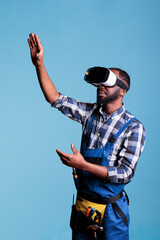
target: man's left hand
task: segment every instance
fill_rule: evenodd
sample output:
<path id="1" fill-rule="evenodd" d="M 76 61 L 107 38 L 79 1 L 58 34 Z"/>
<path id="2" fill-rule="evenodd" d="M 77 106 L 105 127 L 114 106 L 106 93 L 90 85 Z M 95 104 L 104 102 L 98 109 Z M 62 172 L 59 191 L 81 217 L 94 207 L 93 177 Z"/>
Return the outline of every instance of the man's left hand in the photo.
<path id="1" fill-rule="evenodd" d="M 85 166 L 87 163 L 79 151 L 75 148 L 73 142 L 71 145 L 71 148 L 73 152 L 73 154 L 68 154 L 56 149 L 56 151 L 60 158 L 63 164 L 67 165 L 68 166 L 73 168 L 82 169 L 84 170 Z"/>

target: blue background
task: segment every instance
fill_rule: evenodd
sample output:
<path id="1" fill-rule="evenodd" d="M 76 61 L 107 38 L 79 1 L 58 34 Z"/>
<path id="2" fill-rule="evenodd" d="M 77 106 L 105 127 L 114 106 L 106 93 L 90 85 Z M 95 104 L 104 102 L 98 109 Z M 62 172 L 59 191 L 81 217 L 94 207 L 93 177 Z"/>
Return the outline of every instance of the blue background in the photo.
<path id="1" fill-rule="evenodd" d="M 72 195 L 75 191 L 72 179 L 72 170 L 62 165 L 55 151 L 56 148 L 71 153 L 70 146 L 72 142 L 79 148 L 81 135 L 81 125 L 67 118 L 51 107 L 45 100 L 39 86 L 34 68 L 31 62 L 27 39 L 30 32 L 37 33 L 45 49 L 45 65 L 50 76 L 59 91 L 82 101 L 94 102 L 96 98 L 96 89 L 82 80 L 87 67 L 96 65 L 122 68 L 130 74 L 132 83 L 131 89 L 124 99 L 125 106 L 130 111 L 144 124 L 147 134 L 147 141 L 144 152 L 140 158 L 135 177 L 126 189 L 130 198 L 130 236 L 131 240 L 160 240 L 160 221 L 159 198 L 160 193 L 159 174 L 160 164 L 159 157 L 160 153 L 159 140 L 159 73 L 160 63 L 159 59 L 160 51 L 160 0 L 154 0 L 68 0 L 38 0 L 34 1 L 6 0 L 0 0 L 0 74 L 1 78 L 0 93 L 0 108 L 1 112 L 0 137 L 0 240 L 54 240 L 71 239 L 71 231 L 69 227 L 70 212 L 72 201 Z"/>

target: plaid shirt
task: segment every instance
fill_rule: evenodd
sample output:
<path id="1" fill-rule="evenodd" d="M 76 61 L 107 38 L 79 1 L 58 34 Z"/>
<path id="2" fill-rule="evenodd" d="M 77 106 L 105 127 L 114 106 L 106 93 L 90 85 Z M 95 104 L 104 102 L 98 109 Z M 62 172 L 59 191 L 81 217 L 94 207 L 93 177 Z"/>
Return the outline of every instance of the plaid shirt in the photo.
<path id="1" fill-rule="evenodd" d="M 111 152 L 108 157 L 109 166 L 107 166 L 108 172 L 107 180 L 111 183 L 127 183 L 131 181 L 134 175 L 135 169 L 140 155 L 143 150 L 145 142 L 146 137 L 145 130 L 142 124 L 136 119 L 118 138 Z M 112 133 L 116 134 L 126 122 L 128 122 L 134 116 L 127 111 L 123 105 L 122 107 L 112 114 L 107 116 L 100 107 L 96 119 L 93 123 L 90 133 L 90 137 L 87 143 L 87 148 L 103 148 L 107 142 L 111 134 Z M 65 115 L 74 120 L 82 124 L 83 128 L 82 142 L 86 132 L 86 128 L 88 121 L 90 121 L 93 111 L 97 108 L 97 104 L 79 102 L 72 98 L 70 98 L 65 95 L 60 94 L 59 98 L 51 106 L 56 108 L 60 111 Z"/>

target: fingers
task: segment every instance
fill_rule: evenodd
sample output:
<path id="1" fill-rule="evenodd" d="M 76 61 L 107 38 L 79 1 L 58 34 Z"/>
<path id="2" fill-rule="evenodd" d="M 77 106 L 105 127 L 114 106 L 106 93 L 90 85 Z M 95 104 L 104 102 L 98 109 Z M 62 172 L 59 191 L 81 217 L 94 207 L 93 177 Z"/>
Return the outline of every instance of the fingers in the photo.
<path id="1" fill-rule="evenodd" d="M 32 45 L 29 39 L 27 39 L 30 49 L 32 48 Z"/>
<path id="2" fill-rule="evenodd" d="M 67 165 L 68 167 L 69 165 L 70 160 L 68 156 L 67 158 L 66 155 L 70 155 L 65 153 L 64 153 L 59 150 L 56 149 L 56 151 L 60 158 L 63 164 Z"/>
<path id="3" fill-rule="evenodd" d="M 74 154 L 76 154 L 78 151 L 75 147 L 73 143 L 71 144 L 71 148 Z"/>
<path id="4" fill-rule="evenodd" d="M 36 45 L 37 45 L 39 52 L 42 48 L 42 45 L 37 35 L 38 34 L 33 35 L 35 36 Z"/>
<path id="5" fill-rule="evenodd" d="M 65 153 L 57 149 L 56 150 L 57 154 L 61 157 L 64 157 L 68 159 L 70 156 L 70 154 Z"/>
<path id="6" fill-rule="evenodd" d="M 30 34 L 29 35 L 29 39 L 27 40 L 29 45 L 30 49 L 37 48 L 37 42 L 34 34 L 32 33 Z"/>
<path id="7" fill-rule="evenodd" d="M 35 39 L 35 35 L 32 33 L 29 35 L 32 46 L 33 47 L 37 47 L 37 44 Z"/>

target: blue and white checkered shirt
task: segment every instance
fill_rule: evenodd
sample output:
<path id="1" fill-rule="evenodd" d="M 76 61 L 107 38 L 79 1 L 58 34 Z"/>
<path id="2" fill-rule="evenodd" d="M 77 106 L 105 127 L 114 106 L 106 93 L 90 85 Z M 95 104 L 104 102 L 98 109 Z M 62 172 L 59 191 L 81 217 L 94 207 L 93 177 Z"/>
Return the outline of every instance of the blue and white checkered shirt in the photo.
<path id="1" fill-rule="evenodd" d="M 108 157 L 109 166 L 107 166 L 108 171 L 108 175 L 107 180 L 112 183 L 127 183 L 131 181 L 134 175 L 135 169 L 140 155 L 143 150 L 145 142 L 146 137 L 145 130 L 142 124 L 136 119 L 118 138 L 114 145 L 113 149 Z M 116 134 L 121 128 L 124 124 L 134 117 L 132 114 L 127 111 L 123 105 L 122 107 L 112 114 L 108 115 L 100 108 L 97 116 L 93 123 L 91 128 L 90 137 L 87 143 L 87 148 L 103 148 L 107 142 L 111 134 L 111 133 Z M 93 111 L 97 108 L 97 104 L 79 102 L 72 98 L 65 96 L 67 95 L 60 94 L 59 98 L 51 106 L 56 108 L 60 111 L 65 115 L 74 120 L 82 124 L 83 128 L 83 133 L 82 140 L 87 129 L 86 128 L 88 121 L 90 121 Z"/>

